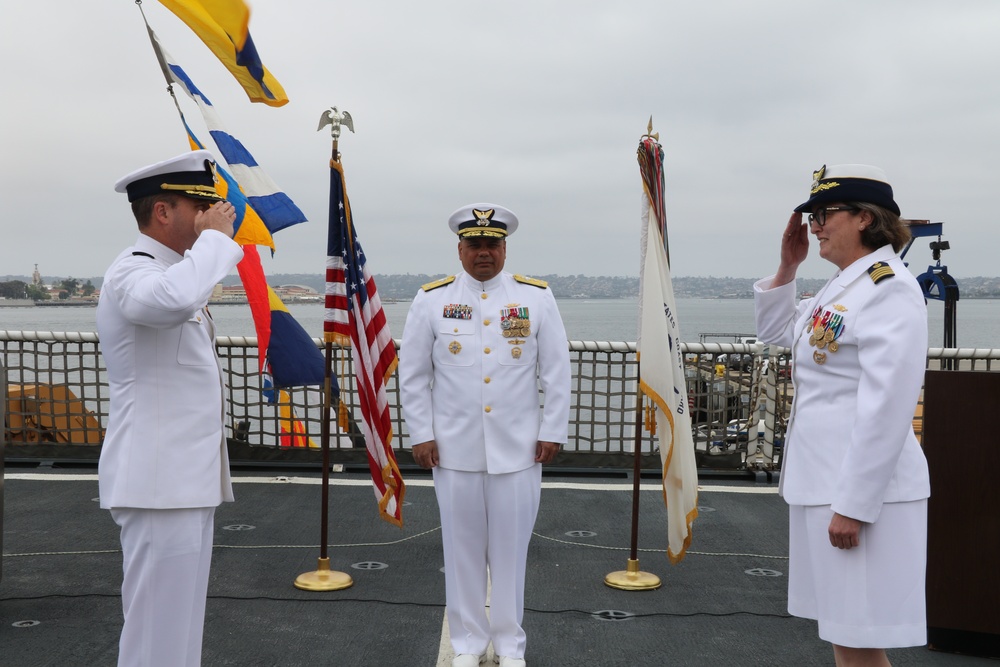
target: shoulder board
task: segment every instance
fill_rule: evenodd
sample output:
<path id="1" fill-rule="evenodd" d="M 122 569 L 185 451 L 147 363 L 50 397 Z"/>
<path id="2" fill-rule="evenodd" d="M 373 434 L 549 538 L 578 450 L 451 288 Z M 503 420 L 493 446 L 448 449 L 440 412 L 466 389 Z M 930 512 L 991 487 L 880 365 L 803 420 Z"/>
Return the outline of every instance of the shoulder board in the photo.
<path id="1" fill-rule="evenodd" d="M 514 280 L 520 283 L 534 286 L 543 289 L 548 287 L 548 283 L 545 281 L 517 274 L 513 276 Z"/>
<path id="2" fill-rule="evenodd" d="M 883 262 L 875 262 L 867 271 L 874 284 L 877 284 L 883 280 L 895 276 L 894 272 L 890 266 Z"/>
<path id="3" fill-rule="evenodd" d="M 452 275 L 442 279 L 428 283 L 423 285 L 421 289 L 426 292 L 437 288 L 442 287 L 451 283 L 456 279 L 456 275 Z"/>

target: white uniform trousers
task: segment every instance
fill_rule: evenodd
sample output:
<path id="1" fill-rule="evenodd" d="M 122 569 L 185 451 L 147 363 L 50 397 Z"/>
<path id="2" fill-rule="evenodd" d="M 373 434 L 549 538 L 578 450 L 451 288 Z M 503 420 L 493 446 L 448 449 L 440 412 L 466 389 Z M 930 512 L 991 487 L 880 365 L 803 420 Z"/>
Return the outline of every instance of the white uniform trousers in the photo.
<path id="1" fill-rule="evenodd" d="M 198 667 L 201 663 L 202 644 L 207 590 L 212 551 L 215 507 L 208 508 L 168 509 L 116 508 L 111 510 L 112 517 L 121 528 L 124 574 L 122 588 L 124 623 L 119 646 L 119 667 Z"/>
<path id="2" fill-rule="evenodd" d="M 857 648 L 892 648 L 925 645 L 926 641 L 925 579 L 927 534 L 927 499 L 884 504 L 876 523 L 862 525 L 859 546 L 846 551 L 830 545 L 828 529 L 833 513 L 830 506 L 790 506 L 790 531 L 788 612 L 793 615 L 818 620 L 819 637 L 836 645 Z"/>
<path id="3" fill-rule="evenodd" d="M 523 659 L 527 637 L 522 627 L 527 551 L 539 507 L 541 486 L 541 463 L 527 469 L 505 475 L 434 468 L 434 484 L 441 517 L 445 570 L 447 617 L 452 645 L 456 654 L 485 654 L 491 639 L 495 654 Z M 492 585 L 489 618 L 486 613 L 487 575 Z"/>

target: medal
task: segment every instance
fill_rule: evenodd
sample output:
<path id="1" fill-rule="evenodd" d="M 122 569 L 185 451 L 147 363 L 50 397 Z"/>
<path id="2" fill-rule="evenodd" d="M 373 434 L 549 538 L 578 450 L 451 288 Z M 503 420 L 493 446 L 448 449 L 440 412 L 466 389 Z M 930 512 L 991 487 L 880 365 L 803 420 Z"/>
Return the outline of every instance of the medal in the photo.
<path id="1" fill-rule="evenodd" d="M 515 304 L 508 304 L 505 308 L 501 309 L 501 325 L 502 335 L 507 338 L 526 337 L 530 335 L 530 328 L 529 309 Z"/>
<path id="2" fill-rule="evenodd" d="M 462 348 L 461 344 L 457 341 L 453 341 L 448 344 L 448 349 L 452 354 L 456 355 L 460 353 Z"/>
<path id="3" fill-rule="evenodd" d="M 516 359 L 520 359 L 522 351 L 520 347 L 512 347 L 511 350 L 512 358 Z"/>
<path id="4" fill-rule="evenodd" d="M 840 349 L 837 341 L 846 329 L 842 313 L 848 309 L 840 304 L 834 304 L 831 310 L 826 310 L 821 306 L 815 309 L 807 329 L 810 333 L 808 341 L 810 346 L 815 347 L 819 350 L 826 349 L 831 353 L 835 353 Z M 819 364 L 825 363 L 827 359 L 826 353 L 814 352 L 814 361 Z"/>

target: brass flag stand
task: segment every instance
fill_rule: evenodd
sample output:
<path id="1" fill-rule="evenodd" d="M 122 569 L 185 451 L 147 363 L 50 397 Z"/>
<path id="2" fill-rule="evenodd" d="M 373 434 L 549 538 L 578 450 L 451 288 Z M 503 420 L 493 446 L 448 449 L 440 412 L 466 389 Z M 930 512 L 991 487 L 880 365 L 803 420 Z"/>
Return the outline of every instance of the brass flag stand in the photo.
<path id="1" fill-rule="evenodd" d="M 321 520 L 320 553 L 317 570 L 300 574 L 293 583 L 296 588 L 309 591 L 332 591 L 345 589 L 353 586 L 353 579 L 349 574 L 330 569 L 328 553 L 328 535 L 330 447 L 330 425 L 332 411 L 333 342 L 324 341 L 325 359 L 325 371 L 321 431 L 322 467 Z M 338 112 L 337 107 L 323 112 L 318 130 L 323 129 L 328 123 L 331 127 L 332 145 L 332 160 L 339 163 L 340 157 L 338 146 L 342 126 L 354 131 L 351 116 L 346 112 Z"/>

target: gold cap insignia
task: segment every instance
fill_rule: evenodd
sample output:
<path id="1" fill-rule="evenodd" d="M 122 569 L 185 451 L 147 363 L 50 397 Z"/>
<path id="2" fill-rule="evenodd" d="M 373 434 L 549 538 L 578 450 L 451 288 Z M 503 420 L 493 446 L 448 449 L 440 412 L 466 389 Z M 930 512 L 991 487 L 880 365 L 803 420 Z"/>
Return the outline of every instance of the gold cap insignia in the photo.
<path id="1" fill-rule="evenodd" d="M 477 225 L 482 226 L 488 226 L 490 223 L 495 213 L 495 209 L 483 210 L 473 209 L 473 213 L 475 216 Z"/>
<path id="2" fill-rule="evenodd" d="M 813 179 L 812 188 L 814 189 L 818 187 L 819 181 L 823 179 L 824 175 L 825 175 L 826 165 L 823 165 L 820 169 L 813 172 Z"/>

